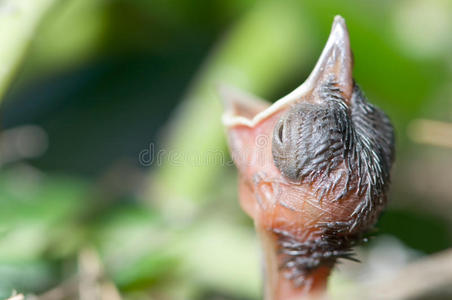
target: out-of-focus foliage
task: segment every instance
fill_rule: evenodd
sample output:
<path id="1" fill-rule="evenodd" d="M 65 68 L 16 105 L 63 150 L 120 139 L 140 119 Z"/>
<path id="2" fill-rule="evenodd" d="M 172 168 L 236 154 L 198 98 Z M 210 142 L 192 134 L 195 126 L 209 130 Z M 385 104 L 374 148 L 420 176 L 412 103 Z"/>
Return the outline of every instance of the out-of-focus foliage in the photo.
<path id="1" fill-rule="evenodd" d="M 355 61 L 355 78 L 372 102 L 383 108 L 394 122 L 397 133 L 397 161 L 393 176 L 391 203 L 378 225 L 379 229 L 369 243 L 358 250 L 363 264 L 345 264 L 332 277 L 330 292 L 338 298 L 349 299 L 350 292 L 365 284 L 390 277 L 415 259 L 452 247 L 452 151 L 451 147 L 452 117 L 452 3 L 446 0 L 384 1 L 282 1 L 272 0 L 224 1 L 69 0 L 61 1 L 16 0 L 0 2 L 0 94 L 6 92 L 2 106 L 2 130 L 0 139 L 0 298 L 5 298 L 15 290 L 40 299 L 94 299 L 95 295 L 109 299 L 260 299 L 259 250 L 251 222 L 239 208 L 237 199 L 236 172 L 230 161 L 220 120 L 221 105 L 215 89 L 218 84 L 231 84 L 274 102 L 303 82 L 317 59 L 328 35 L 334 14 L 344 15 L 350 32 Z"/>
<path id="2" fill-rule="evenodd" d="M 13 72 L 20 61 L 24 52 L 33 36 L 36 28 L 49 8 L 55 1 L 53 0 L 40 0 L 36 1 L 20 0 L 5 0 L 0 3 L 0 58 L 3 63 L 0 69 L 0 97 L 4 94 L 5 90 L 9 83 Z"/>

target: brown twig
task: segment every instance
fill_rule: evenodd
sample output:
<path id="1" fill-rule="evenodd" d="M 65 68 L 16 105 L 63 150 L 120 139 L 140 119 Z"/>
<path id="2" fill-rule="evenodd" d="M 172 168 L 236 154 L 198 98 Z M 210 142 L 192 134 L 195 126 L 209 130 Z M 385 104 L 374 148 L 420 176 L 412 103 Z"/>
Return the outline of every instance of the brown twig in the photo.
<path id="1" fill-rule="evenodd" d="M 379 299 L 392 300 L 425 299 L 452 299 L 452 248 L 419 260 L 408 265 L 393 276 L 390 276 L 386 279 L 377 283 L 361 286 L 361 294 L 355 299 Z"/>

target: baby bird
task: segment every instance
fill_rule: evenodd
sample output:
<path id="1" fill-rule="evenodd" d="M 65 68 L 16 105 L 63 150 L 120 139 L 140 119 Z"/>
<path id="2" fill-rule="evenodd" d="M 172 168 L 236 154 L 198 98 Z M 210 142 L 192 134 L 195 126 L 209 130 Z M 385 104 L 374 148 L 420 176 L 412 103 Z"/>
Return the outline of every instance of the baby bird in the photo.
<path id="1" fill-rule="evenodd" d="M 328 276 L 338 259 L 356 259 L 351 248 L 363 239 L 363 235 L 373 227 L 386 204 L 391 169 L 394 159 L 394 139 L 393 128 L 387 116 L 380 109 L 369 103 L 352 76 L 353 61 L 348 32 L 343 18 L 336 15 L 329 39 L 313 71 L 304 84 L 273 104 L 255 98 L 225 87 L 221 91 L 226 107 L 222 120 L 226 127 L 232 156 L 239 171 L 240 183 L 239 190 L 241 206 L 253 219 L 263 245 L 265 273 L 265 299 L 280 300 L 300 299 L 301 295 L 312 294 L 324 290 Z"/>

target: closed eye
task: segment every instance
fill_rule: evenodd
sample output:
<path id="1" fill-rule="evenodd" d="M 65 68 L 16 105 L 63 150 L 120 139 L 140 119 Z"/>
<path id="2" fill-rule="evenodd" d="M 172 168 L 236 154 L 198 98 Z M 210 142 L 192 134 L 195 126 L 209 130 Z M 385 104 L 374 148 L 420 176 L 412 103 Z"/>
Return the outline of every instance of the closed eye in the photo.
<path id="1" fill-rule="evenodd" d="M 285 123 L 281 122 L 279 127 L 278 130 L 278 139 L 281 144 L 283 143 L 283 136 L 284 124 Z"/>

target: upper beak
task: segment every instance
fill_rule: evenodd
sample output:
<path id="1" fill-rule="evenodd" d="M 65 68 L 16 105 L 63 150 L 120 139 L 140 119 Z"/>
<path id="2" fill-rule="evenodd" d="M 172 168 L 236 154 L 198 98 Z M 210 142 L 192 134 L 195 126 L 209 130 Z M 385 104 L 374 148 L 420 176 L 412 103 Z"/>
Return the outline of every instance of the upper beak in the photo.
<path id="1" fill-rule="evenodd" d="M 292 106 L 295 102 L 304 101 L 312 101 L 313 95 L 319 85 L 330 77 L 334 75 L 334 81 L 341 91 L 346 102 L 350 100 L 353 88 L 352 67 L 353 69 L 353 56 L 351 50 L 349 35 L 344 19 L 339 15 L 334 18 L 331 32 L 327 42 L 313 70 L 306 81 L 289 94 L 270 105 L 267 101 L 261 100 L 256 97 L 234 89 L 223 86 L 219 90 L 224 103 L 225 109 L 222 119 L 224 125 L 228 128 L 240 125 L 250 127 L 254 127 L 264 120 Z"/>

